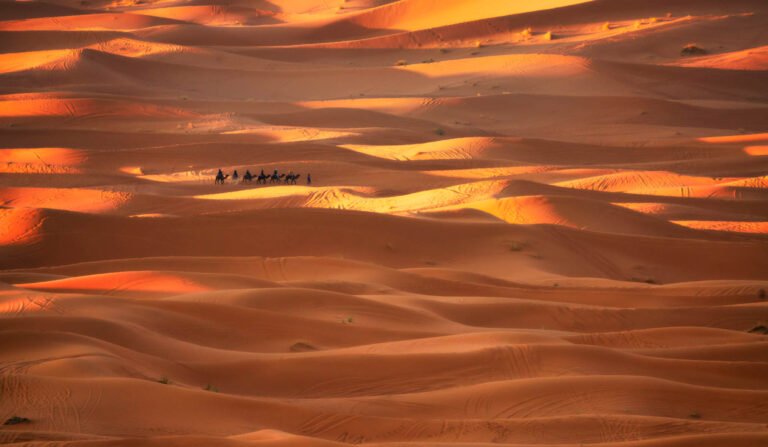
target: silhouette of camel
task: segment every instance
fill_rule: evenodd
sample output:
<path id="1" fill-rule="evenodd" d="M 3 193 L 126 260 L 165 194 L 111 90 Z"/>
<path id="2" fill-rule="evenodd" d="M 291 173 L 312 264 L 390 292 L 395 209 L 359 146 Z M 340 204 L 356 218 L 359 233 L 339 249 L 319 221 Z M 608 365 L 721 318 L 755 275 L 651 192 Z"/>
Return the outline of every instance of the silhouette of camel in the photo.
<path id="1" fill-rule="evenodd" d="M 270 178 L 270 183 L 279 183 L 281 179 L 285 178 L 285 174 L 281 174 L 279 175 L 275 172 Z"/>
<path id="2" fill-rule="evenodd" d="M 271 179 L 271 176 L 269 175 L 264 174 L 262 170 L 262 173 L 258 175 L 257 180 L 257 184 L 266 184 L 268 179 Z"/>
<path id="3" fill-rule="evenodd" d="M 215 182 L 215 184 L 224 184 L 226 179 L 229 178 L 229 174 L 225 175 L 220 172 L 216 175 Z"/>
<path id="4" fill-rule="evenodd" d="M 256 177 L 252 175 L 248 169 L 244 175 L 243 174 L 242 181 L 244 183 L 249 183 Z"/>
<path id="5" fill-rule="evenodd" d="M 289 184 L 297 184 L 297 180 L 301 177 L 301 174 L 288 174 L 285 178 L 284 183 Z"/>

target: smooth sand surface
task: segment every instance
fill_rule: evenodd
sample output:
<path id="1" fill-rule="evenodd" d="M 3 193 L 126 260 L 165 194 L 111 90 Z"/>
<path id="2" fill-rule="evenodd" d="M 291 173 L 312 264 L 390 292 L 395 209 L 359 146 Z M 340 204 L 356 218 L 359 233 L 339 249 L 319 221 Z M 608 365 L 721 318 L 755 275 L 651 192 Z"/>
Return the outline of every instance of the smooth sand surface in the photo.
<path id="1" fill-rule="evenodd" d="M 336 447 L 353 444 L 387 447 L 469 446 L 765 447 L 768 443 L 768 4 L 763 0 L 32 0 L 0 2 L 0 423 L 15 416 L 29 419 L 0 427 L 0 443 L 19 446 Z M 296 183 L 213 182 L 218 171 L 300 173 Z"/>

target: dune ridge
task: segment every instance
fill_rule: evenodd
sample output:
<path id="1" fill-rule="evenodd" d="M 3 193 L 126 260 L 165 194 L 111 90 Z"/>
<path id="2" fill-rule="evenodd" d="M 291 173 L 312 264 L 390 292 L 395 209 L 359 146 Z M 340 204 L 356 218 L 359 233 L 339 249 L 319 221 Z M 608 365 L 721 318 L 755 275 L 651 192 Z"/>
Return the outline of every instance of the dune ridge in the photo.
<path id="1" fill-rule="evenodd" d="M 31 0 L 0 2 L 0 421 L 0 443 L 12 446 L 254 447 L 259 446 L 508 447 L 762 447 L 768 444 L 768 41 L 768 3 L 761 0 L 545 0 Z M 278 181 L 242 181 L 242 175 L 276 172 Z M 213 182 L 219 170 L 228 175 L 220 185 Z"/>

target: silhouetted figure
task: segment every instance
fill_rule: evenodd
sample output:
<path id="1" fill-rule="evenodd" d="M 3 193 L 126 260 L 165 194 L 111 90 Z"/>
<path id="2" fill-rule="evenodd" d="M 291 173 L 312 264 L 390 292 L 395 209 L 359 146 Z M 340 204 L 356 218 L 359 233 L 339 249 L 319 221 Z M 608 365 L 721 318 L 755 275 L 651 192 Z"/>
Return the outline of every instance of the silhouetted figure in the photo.
<path id="1" fill-rule="evenodd" d="M 254 176 L 251 174 L 249 170 L 246 170 L 246 172 L 243 176 L 243 182 L 248 183 L 249 183 L 253 180 Z"/>
<path id="2" fill-rule="evenodd" d="M 220 168 L 219 169 L 216 176 L 215 180 L 215 184 L 224 184 L 225 180 L 230 176 L 228 175 L 224 175 Z"/>
<path id="3" fill-rule="evenodd" d="M 307 185 L 311 185 L 312 181 L 311 175 L 309 172 L 307 175 Z"/>
<path id="4" fill-rule="evenodd" d="M 237 181 L 239 178 L 239 176 L 237 170 L 234 170 L 233 175 L 232 174 L 233 181 Z"/>
<path id="5" fill-rule="evenodd" d="M 263 168 L 257 178 L 257 184 L 266 184 L 267 180 L 271 178 L 269 175 L 265 174 Z"/>
<path id="6" fill-rule="evenodd" d="M 301 175 L 297 174 L 289 173 L 289 174 L 285 176 L 285 178 L 284 183 L 289 184 L 296 184 Z"/>

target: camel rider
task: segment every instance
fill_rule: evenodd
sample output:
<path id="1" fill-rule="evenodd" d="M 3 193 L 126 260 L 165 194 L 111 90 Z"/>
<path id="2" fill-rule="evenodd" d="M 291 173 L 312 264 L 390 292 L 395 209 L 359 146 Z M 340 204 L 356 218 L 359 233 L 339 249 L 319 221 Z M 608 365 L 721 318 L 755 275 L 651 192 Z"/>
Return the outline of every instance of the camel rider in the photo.
<path id="1" fill-rule="evenodd" d="M 234 170 L 233 175 L 232 177 L 233 181 L 237 181 L 239 177 L 237 170 Z"/>

